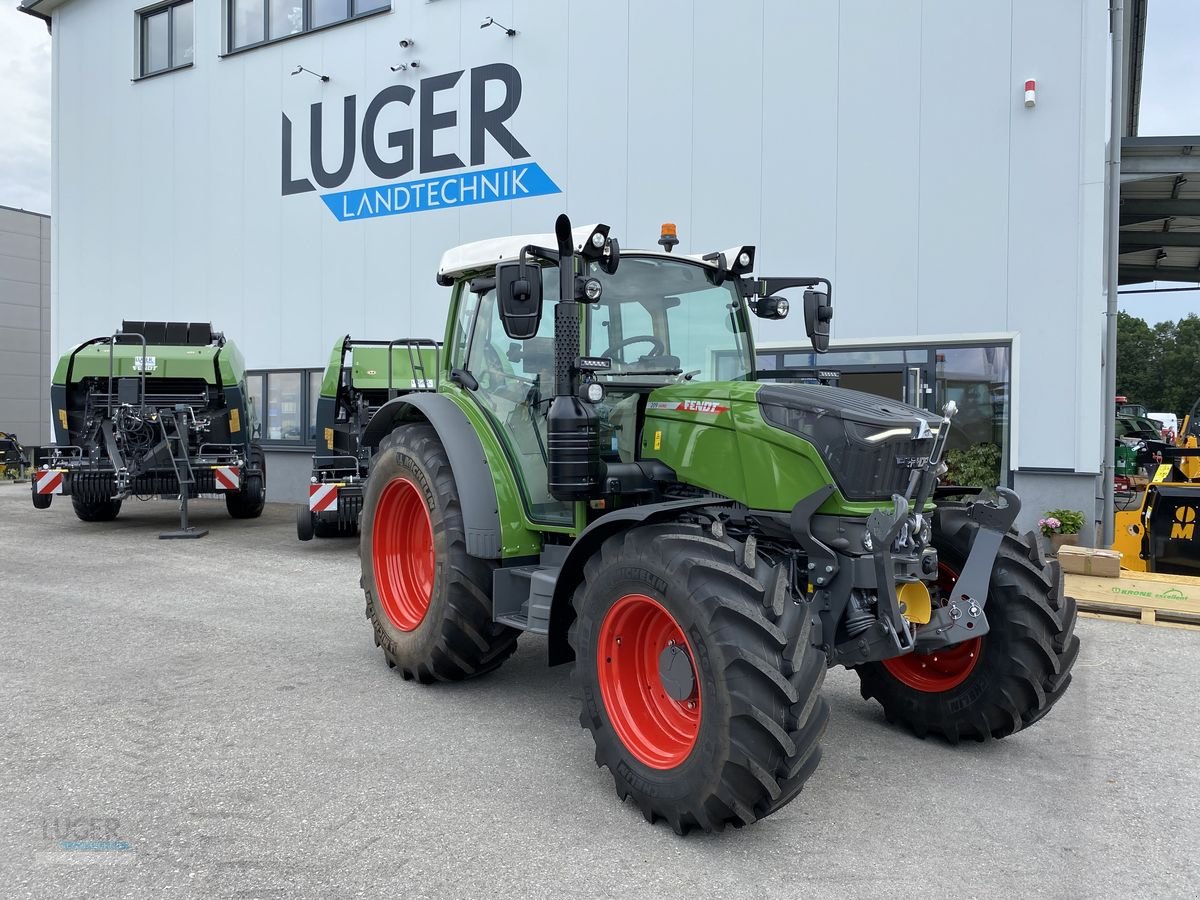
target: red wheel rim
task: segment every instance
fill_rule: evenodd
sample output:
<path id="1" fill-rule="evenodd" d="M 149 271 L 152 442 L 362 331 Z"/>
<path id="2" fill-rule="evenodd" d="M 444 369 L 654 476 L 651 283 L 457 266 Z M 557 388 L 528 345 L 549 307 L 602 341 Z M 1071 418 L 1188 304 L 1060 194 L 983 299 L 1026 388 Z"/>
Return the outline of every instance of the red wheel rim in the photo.
<path id="1" fill-rule="evenodd" d="M 693 652 L 676 620 L 659 602 L 645 595 L 630 594 L 622 597 L 610 608 L 600 626 L 597 657 L 600 692 L 609 720 L 622 743 L 637 760 L 650 768 L 664 770 L 676 767 L 688 757 L 697 742 L 701 717 L 701 698 Z M 691 696 L 678 701 L 668 694 L 659 673 L 659 656 L 672 643 L 686 652 L 691 668 L 693 689 Z"/>
<path id="2" fill-rule="evenodd" d="M 939 693 L 951 690 L 964 682 L 977 664 L 982 646 L 982 638 L 975 638 L 945 649 L 926 654 L 914 653 L 883 660 L 885 669 L 906 686 L 928 693 Z M 958 572 L 944 563 L 939 563 L 938 587 L 943 598 L 949 596 L 958 578 Z"/>
<path id="3" fill-rule="evenodd" d="M 435 558 L 431 520 L 423 493 L 414 483 L 405 478 L 396 478 L 385 486 L 375 509 L 371 547 L 373 571 L 378 598 L 386 615 L 402 631 L 413 631 L 421 624 L 428 610 L 434 582 Z"/>

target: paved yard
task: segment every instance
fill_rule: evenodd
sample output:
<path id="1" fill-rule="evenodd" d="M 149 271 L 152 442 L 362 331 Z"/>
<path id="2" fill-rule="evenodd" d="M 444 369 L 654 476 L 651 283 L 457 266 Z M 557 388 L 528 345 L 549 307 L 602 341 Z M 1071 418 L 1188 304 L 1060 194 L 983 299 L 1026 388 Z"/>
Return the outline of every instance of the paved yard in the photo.
<path id="1" fill-rule="evenodd" d="M 0 897 L 342 897 L 778 896 L 783 897 L 1195 897 L 1200 880 L 1200 633 L 1081 620 L 1082 649 L 1072 690 L 1042 724 L 1005 742 L 951 748 L 888 728 L 877 705 L 859 700 L 856 677 L 838 669 L 826 682 L 833 713 L 821 766 L 798 801 L 759 825 L 721 835 L 677 837 L 663 824 L 647 826 L 634 806 L 617 801 L 608 772 L 596 769 L 566 669 L 544 668 L 544 640 L 530 637 L 498 674 L 467 684 L 419 687 L 388 671 L 365 623 L 354 541 L 296 541 L 291 507 L 271 506 L 258 522 L 233 522 L 218 503 L 194 503 L 195 519 L 212 530 L 199 542 L 159 542 L 155 535 L 173 523 L 173 504 L 129 502 L 115 523 L 85 525 L 62 498 L 47 512 L 32 510 L 26 487 L 0 487 Z"/>

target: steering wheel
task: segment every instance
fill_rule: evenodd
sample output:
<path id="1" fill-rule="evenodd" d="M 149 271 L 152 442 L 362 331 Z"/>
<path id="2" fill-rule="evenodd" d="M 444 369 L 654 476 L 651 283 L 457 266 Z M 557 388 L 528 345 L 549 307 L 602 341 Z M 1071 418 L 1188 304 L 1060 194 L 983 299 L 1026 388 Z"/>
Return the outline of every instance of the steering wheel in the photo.
<path id="1" fill-rule="evenodd" d="M 617 343 L 607 348 L 601 356 L 610 357 L 615 356 L 615 352 L 631 344 L 646 342 L 653 345 L 651 351 L 647 356 L 653 357 L 664 355 L 665 349 L 665 345 L 663 341 L 652 335 L 636 335 L 625 338 Z"/>

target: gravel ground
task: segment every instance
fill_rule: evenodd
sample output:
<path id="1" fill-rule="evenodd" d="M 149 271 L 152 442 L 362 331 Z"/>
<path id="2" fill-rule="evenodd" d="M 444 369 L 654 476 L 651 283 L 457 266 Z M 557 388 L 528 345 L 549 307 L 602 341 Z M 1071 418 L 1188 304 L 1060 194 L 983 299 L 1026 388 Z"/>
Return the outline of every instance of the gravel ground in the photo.
<path id="1" fill-rule="evenodd" d="M 172 503 L 128 503 L 116 523 L 86 525 L 76 520 L 65 497 L 43 512 L 32 510 L 25 485 L 0 489 L 0 897 L 549 897 L 656 896 L 877 897 L 1195 897 L 1200 889 L 1200 778 L 1195 761 L 1200 725 L 1196 696 L 1200 633 L 1081 619 L 1082 648 L 1072 689 L 1043 723 L 1006 741 L 952 748 L 888 728 L 877 705 L 860 700 L 855 675 L 836 669 L 826 683 L 833 714 L 818 771 L 796 803 L 751 828 L 680 838 L 616 799 L 608 772 L 596 769 L 566 668 L 544 668 L 545 640 L 529 636 L 501 671 L 473 683 L 420 687 L 388 670 L 364 620 L 355 541 L 296 541 L 291 507 L 271 505 L 259 522 L 232 522 L 216 502 L 193 503 L 194 519 L 212 532 L 199 541 L 156 541 L 175 519 Z"/>

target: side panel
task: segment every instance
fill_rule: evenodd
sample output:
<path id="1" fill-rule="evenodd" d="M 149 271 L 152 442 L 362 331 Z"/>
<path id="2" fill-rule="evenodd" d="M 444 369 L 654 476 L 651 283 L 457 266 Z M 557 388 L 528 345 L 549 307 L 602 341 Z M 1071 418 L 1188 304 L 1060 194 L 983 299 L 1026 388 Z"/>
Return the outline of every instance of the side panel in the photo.
<path id="1" fill-rule="evenodd" d="M 407 346 L 398 346 L 391 349 L 391 380 L 389 385 L 389 353 L 387 347 L 378 346 L 353 347 L 350 378 L 352 386 L 360 389 L 403 390 L 419 389 L 425 386 L 417 383 L 419 379 L 414 371 L 414 362 L 424 367 L 424 379 L 432 383 L 437 377 L 435 365 L 438 355 L 432 347 L 414 348 L 411 354 Z"/>
<path id="2" fill-rule="evenodd" d="M 332 348 L 322 382 L 320 395 L 324 398 L 331 398 L 335 397 L 339 381 L 340 371 L 343 365 L 345 342 L 351 339 L 349 335 L 345 335 L 337 340 Z"/>
<path id="3" fill-rule="evenodd" d="M 226 341 L 225 345 L 220 348 L 217 358 L 221 381 L 224 386 L 237 386 L 243 384 L 245 379 L 245 364 L 243 356 L 237 346 L 231 341 Z"/>

